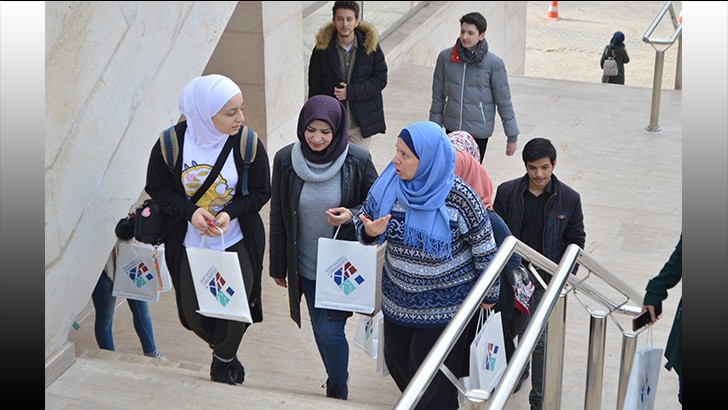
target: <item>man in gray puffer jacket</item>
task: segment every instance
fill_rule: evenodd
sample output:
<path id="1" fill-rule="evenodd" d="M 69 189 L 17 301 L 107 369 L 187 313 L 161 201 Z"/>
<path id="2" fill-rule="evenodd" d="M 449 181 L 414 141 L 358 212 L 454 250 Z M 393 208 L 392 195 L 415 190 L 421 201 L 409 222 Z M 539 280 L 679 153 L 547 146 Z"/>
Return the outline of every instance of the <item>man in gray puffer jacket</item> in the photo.
<path id="1" fill-rule="evenodd" d="M 487 23 L 485 17 L 476 11 L 465 15 L 460 19 L 461 27 L 460 35 L 453 47 L 442 50 L 438 56 L 433 77 L 432 98 L 429 119 L 445 128 L 447 133 L 458 130 L 466 131 L 474 137 L 479 147 L 482 163 L 489 137 L 493 134 L 496 107 L 502 121 L 504 130 L 507 137 L 506 155 L 511 156 L 516 152 L 519 132 L 511 99 L 506 69 L 502 59 L 488 50 L 488 44 L 485 38 Z"/>

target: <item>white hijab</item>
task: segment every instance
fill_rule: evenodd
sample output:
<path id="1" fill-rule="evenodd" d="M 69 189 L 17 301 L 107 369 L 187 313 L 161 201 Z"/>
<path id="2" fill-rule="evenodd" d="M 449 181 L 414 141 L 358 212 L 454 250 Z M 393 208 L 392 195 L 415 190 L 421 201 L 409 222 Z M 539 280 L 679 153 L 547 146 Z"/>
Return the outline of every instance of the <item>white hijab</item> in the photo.
<path id="1" fill-rule="evenodd" d="M 217 74 L 195 77 L 185 87 L 179 97 L 179 110 L 187 119 L 187 129 L 185 133 L 185 141 L 189 141 L 201 148 L 214 149 L 221 149 L 225 142 L 227 135 L 218 131 L 211 120 L 234 95 L 242 93 L 240 89 L 230 78 Z"/>

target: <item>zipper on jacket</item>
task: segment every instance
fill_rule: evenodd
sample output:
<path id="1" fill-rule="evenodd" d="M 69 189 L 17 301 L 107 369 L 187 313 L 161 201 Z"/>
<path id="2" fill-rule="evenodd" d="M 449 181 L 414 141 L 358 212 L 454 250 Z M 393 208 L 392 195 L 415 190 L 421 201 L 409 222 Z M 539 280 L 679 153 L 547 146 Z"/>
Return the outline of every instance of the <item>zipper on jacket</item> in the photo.
<path id="1" fill-rule="evenodd" d="M 461 90 L 460 97 L 461 105 L 460 103 L 459 123 L 458 130 L 462 130 L 463 116 L 464 99 L 465 77 L 466 72 L 467 68 L 467 63 L 463 63 L 463 72 L 461 82 Z"/>
<path id="2" fill-rule="evenodd" d="M 480 109 L 484 124 L 488 124 L 487 123 L 486 117 L 484 113 L 483 103 L 482 100 L 479 104 Z"/>

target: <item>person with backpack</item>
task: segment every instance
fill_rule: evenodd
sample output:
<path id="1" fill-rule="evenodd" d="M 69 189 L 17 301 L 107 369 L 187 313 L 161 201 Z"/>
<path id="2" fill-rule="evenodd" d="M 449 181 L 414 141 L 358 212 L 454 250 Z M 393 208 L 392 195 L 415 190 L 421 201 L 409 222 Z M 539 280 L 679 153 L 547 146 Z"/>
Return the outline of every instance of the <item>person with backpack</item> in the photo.
<path id="1" fill-rule="evenodd" d="M 314 337 L 327 374 L 326 397 L 348 400 L 348 378 L 349 347 L 345 332 L 345 325 L 352 312 L 315 307 L 318 239 L 334 237 L 335 227 L 340 227 L 337 239 L 356 241 L 353 219 L 378 175 L 370 153 L 365 149 L 348 141 L 347 110 L 341 101 L 327 95 L 315 95 L 304 103 L 299 115 L 297 131 L 298 140 L 280 149 L 275 155 L 273 167 L 272 196 L 270 210 L 270 275 L 278 285 L 288 289 L 291 319 L 301 328 L 301 297 L 305 297 Z"/>
<path id="2" fill-rule="evenodd" d="M 612 59 L 616 61 L 618 70 L 616 75 L 609 75 L 603 74 L 601 81 L 603 83 L 619 84 L 624 85 L 625 83 L 625 76 L 624 65 L 629 63 L 630 59 L 624 44 L 625 36 L 621 31 L 615 32 L 608 45 L 604 49 L 601 56 L 600 63 L 600 67 L 604 69 L 605 60 Z"/>
<path id="3" fill-rule="evenodd" d="M 244 382 L 245 370 L 236 354 L 249 323 L 203 316 L 196 312 L 198 304 L 186 251 L 186 247 L 199 247 L 204 236 L 204 248 L 220 250 L 223 243 L 227 252 L 237 252 L 253 323 L 262 321 L 261 279 L 265 241 L 265 233 L 260 211 L 270 198 L 270 172 L 267 154 L 263 143 L 255 138 L 254 150 L 244 154 L 238 149 L 251 132 L 243 124 L 244 99 L 241 89 L 230 79 L 217 73 L 194 78 L 184 88 L 179 98 L 179 109 L 186 119 L 174 127 L 173 137 L 177 148 L 168 151 L 163 148 L 165 138 L 160 138 L 152 149 L 148 164 L 145 190 L 156 203 L 163 214 L 165 232 L 160 241 L 165 244 L 165 257 L 175 291 L 179 318 L 183 326 L 201 338 L 212 350 L 211 381 L 234 385 Z M 252 152 L 257 153 L 253 159 L 248 156 Z"/>

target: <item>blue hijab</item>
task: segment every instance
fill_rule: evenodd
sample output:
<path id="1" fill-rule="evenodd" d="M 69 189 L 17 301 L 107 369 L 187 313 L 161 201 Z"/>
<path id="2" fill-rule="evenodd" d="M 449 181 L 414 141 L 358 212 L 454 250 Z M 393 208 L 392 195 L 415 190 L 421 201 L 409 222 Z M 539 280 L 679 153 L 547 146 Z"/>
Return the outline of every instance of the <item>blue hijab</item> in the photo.
<path id="1" fill-rule="evenodd" d="M 615 46 L 619 46 L 623 45 L 625 38 L 624 34 L 620 31 L 616 31 L 610 41 L 610 45 L 611 44 Z"/>
<path id="2" fill-rule="evenodd" d="M 440 126 L 430 121 L 422 121 L 410 125 L 404 128 L 411 137 L 414 153 L 419 159 L 419 164 L 414 177 L 410 180 L 404 181 L 396 174 L 394 164 L 390 162 L 371 187 L 367 204 L 367 210 L 374 220 L 389 214 L 396 199 L 406 208 L 404 245 L 419 247 L 425 255 L 440 258 L 451 255 L 451 234 L 448 214 L 445 204 L 445 200 L 454 184 L 455 152 L 446 134 Z M 380 243 L 386 239 L 386 232 L 380 238 Z"/>

